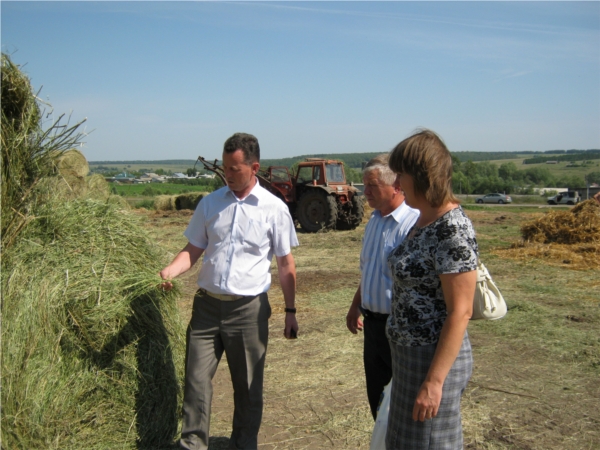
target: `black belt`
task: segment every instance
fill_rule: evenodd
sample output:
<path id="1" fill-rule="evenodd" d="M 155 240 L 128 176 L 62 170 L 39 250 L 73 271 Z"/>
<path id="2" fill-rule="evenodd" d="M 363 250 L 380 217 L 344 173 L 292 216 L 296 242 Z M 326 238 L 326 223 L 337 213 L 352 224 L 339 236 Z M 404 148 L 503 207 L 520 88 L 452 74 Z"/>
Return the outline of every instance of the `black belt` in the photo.
<path id="1" fill-rule="evenodd" d="M 361 307 L 360 309 L 364 317 L 369 318 L 371 318 L 375 320 L 387 320 L 389 316 L 389 314 L 385 314 L 371 311 L 363 308 Z"/>

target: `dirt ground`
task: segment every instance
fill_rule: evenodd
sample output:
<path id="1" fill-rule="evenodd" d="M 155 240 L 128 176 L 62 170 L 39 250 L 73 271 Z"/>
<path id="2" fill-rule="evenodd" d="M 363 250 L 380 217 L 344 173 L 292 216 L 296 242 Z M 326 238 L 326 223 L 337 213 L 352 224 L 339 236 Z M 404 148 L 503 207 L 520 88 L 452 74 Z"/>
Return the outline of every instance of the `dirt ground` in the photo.
<path id="1" fill-rule="evenodd" d="M 469 327 L 475 362 L 473 375 L 462 402 L 463 425 L 466 449 L 600 449 L 600 279 L 598 270 L 581 271 L 546 265 L 543 260 L 502 258 L 502 251 L 519 238 L 519 224 L 543 213 L 515 208 L 500 210 L 495 208 L 467 211 L 476 226 L 482 257 L 509 304 L 508 316 L 497 322 L 473 321 Z M 275 271 L 270 296 L 273 312 L 270 324 L 270 340 L 266 366 L 265 407 L 259 439 L 259 449 L 368 449 L 373 425 L 366 399 L 362 361 L 362 335 L 353 336 L 345 327 L 346 312 L 359 281 L 358 260 L 364 224 L 356 230 L 315 234 L 298 233 L 301 245 L 294 250 L 298 274 L 297 304 L 300 332 L 298 340 L 289 341 L 283 338 L 283 302 Z M 232 414 L 232 392 L 227 365 L 224 358 L 215 377 L 211 432 L 211 449 L 227 448 Z M 186 244 L 182 234 L 192 212 L 157 213 L 147 212 L 149 229 L 173 254 Z M 189 321 L 196 268 L 182 278 L 185 287 L 180 304 L 183 322 Z"/>

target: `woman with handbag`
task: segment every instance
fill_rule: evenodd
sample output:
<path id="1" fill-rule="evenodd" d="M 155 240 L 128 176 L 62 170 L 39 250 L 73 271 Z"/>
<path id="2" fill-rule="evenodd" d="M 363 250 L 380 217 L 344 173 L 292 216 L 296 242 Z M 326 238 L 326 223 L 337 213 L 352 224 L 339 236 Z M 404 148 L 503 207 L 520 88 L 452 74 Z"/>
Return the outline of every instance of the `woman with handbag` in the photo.
<path id="1" fill-rule="evenodd" d="M 408 206 L 420 210 L 420 217 L 406 239 L 389 256 L 388 261 L 394 277 L 392 308 L 386 330 L 392 351 L 393 379 L 386 442 L 386 449 L 463 449 L 463 442 L 460 409 L 460 399 L 470 377 L 472 369 L 471 347 L 466 329 L 471 316 L 477 275 L 477 244 L 473 227 L 452 192 L 452 159 L 443 141 L 433 131 L 421 130 L 398 144 L 390 154 L 389 165 L 398 175 L 398 180 Z"/>

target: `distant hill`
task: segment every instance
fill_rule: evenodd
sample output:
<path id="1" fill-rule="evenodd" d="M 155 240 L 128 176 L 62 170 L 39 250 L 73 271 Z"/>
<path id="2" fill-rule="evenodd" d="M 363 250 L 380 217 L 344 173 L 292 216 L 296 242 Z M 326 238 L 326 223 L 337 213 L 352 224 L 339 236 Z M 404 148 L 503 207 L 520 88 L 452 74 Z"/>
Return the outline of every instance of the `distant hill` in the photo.
<path id="1" fill-rule="evenodd" d="M 597 159 L 600 150 L 593 149 L 589 150 L 552 150 L 541 152 L 528 151 L 512 152 L 450 152 L 462 162 L 471 161 L 475 162 L 522 158 L 539 159 L 544 161 L 554 159 L 566 160 Z M 290 167 L 295 163 L 310 157 L 314 158 L 335 159 L 343 161 L 350 168 L 361 169 L 362 165 L 378 154 L 378 152 L 372 153 L 350 153 L 328 154 L 310 154 L 293 157 L 276 159 L 261 159 L 261 166 L 283 166 Z M 159 167 L 168 168 L 168 166 L 193 167 L 197 160 L 193 159 L 175 159 L 171 160 L 140 160 L 118 161 L 89 161 L 90 166 L 114 166 L 141 165 L 149 167 Z"/>

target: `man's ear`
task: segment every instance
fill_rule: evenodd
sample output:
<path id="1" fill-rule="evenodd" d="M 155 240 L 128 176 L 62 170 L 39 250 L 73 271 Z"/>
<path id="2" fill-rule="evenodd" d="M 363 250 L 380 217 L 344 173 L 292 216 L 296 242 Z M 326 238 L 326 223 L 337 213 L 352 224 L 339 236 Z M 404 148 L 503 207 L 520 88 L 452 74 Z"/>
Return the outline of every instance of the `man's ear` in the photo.
<path id="1" fill-rule="evenodd" d="M 251 164 L 252 172 L 255 176 L 258 172 L 260 167 L 260 163 L 258 162 L 254 162 Z"/>

